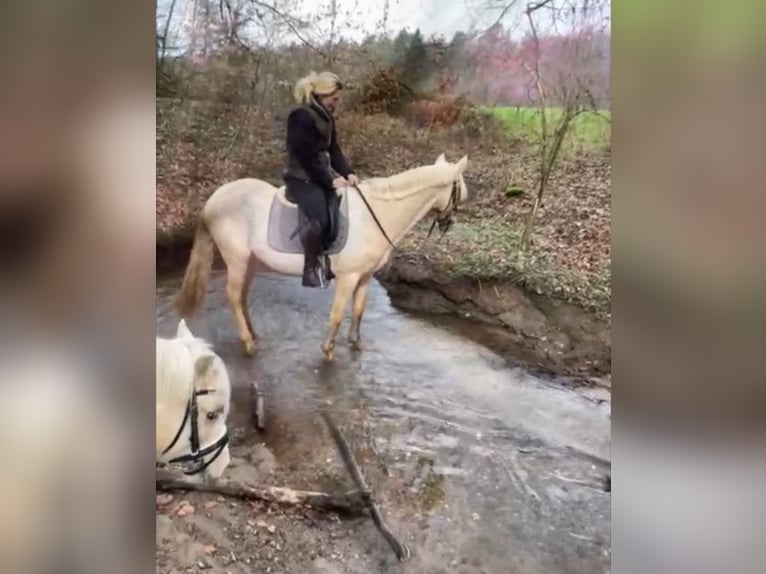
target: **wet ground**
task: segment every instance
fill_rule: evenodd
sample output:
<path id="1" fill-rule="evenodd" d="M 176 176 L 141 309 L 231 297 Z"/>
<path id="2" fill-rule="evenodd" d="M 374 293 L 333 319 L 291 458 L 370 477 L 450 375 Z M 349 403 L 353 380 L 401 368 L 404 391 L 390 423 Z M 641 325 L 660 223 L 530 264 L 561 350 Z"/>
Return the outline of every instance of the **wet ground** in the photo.
<path id="1" fill-rule="evenodd" d="M 165 539 L 160 571 L 171 572 L 206 567 L 218 571 L 255 571 L 244 560 L 262 561 L 256 572 L 343 572 L 588 573 L 608 572 L 610 560 L 610 495 L 602 490 L 610 459 L 610 398 L 606 389 L 575 390 L 532 376 L 452 328 L 448 332 L 422 318 L 411 317 L 392 308 L 383 287 L 373 283 L 361 331 L 366 350 L 358 354 L 339 343 L 334 364 L 324 365 L 319 347 L 333 292 L 302 288 L 298 279 L 258 275 L 250 295 L 251 316 L 259 338 L 257 357 L 248 360 L 241 354 L 236 328 L 225 297 L 223 274 L 213 276 L 204 309 L 189 323 L 194 333 L 211 341 L 229 367 L 233 385 L 233 463 L 228 472 L 231 477 L 299 488 L 341 490 L 353 488 L 318 413 L 318 405 L 330 402 L 333 415 L 349 441 L 393 531 L 413 548 L 412 561 L 399 565 L 369 519 L 341 522 L 300 513 L 270 515 L 264 507 L 225 501 L 208 495 L 186 498 L 207 510 L 194 515 L 206 524 L 177 524 L 176 507 L 158 518 L 158 536 Z M 170 306 L 179 278 L 158 280 L 157 311 L 160 335 L 171 335 L 178 321 Z M 267 430 L 260 435 L 251 427 L 249 383 L 257 380 L 266 395 Z M 179 558 L 166 545 L 195 543 L 195 536 L 206 537 L 207 544 L 227 549 L 211 553 L 198 544 Z M 251 545 L 258 539 L 269 549 L 269 558 Z M 331 564 L 317 567 L 317 556 L 324 556 Z M 236 508 L 222 515 L 220 508 Z"/>

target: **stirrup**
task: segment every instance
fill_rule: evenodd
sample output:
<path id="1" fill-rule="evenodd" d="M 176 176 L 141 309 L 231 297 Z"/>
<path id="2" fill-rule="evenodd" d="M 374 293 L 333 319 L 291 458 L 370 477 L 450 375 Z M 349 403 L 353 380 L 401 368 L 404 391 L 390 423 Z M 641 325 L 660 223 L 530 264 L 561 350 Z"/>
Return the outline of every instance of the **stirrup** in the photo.
<path id="1" fill-rule="evenodd" d="M 328 283 L 325 276 L 324 270 L 319 263 L 314 268 L 308 271 L 308 273 L 304 271 L 302 278 L 302 285 L 306 287 L 327 289 Z M 318 282 L 318 285 L 312 281 L 307 281 L 307 277 L 310 277 Z"/>

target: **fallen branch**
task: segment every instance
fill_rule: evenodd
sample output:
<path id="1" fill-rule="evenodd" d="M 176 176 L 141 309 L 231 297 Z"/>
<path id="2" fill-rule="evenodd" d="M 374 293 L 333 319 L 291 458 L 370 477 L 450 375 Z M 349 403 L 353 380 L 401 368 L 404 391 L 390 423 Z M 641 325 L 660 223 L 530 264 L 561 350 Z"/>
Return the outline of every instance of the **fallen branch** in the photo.
<path id="1" fill-rule="evenodd" d="M 325 510 L 329 510 L 345 514 L 364 515 L 367 505 L 362 493 L 356 492 L 341 494 L 336 494 L 314 491 L 304 491 L 283 487 L 268 486 L 264 487 L 257 487 L 239 482 L 221 479 L 209 482 L 193 482 L 176 473 L 158 469 L 156 475 L 156 490 L 161 491 L 188 490 L 193 491 L 215 493 L 226 496 L 249 500 L 260 500 L 273 503 L 292 505 L 305 505 Z"/>
<path id="2" fill-rule="evenodd" d="M 341 456 L 349 471 L 357 487 L 361 492 L 360 494 L 370 511 L 373 521 L 378 529 L 390 545 L 400 561 L 408 560 L 411 556 L 411 550 L 407 545 L 400 542 L 390 530 L 384 521 L 379 509 L 373 500 L 371 492 L 366 484 L 359 468 L 355 461 L 349 445 L 332 419 L 326 411 L 322 411 L 322 416 L 326 423 L 340 452 Z"/>

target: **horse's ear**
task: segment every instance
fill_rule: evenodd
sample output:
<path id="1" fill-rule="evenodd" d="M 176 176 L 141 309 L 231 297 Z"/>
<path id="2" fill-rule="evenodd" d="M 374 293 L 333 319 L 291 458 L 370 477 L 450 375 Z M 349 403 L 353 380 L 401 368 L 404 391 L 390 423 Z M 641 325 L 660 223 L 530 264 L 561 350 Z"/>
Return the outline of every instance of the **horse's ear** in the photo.
<path id="1" fill-rule="evenodd" d="M 468 159 L 467 155 L 464 155 L 457 164 L 458 173 L 463 173 L 467 167 L 468 163 Z"/>
<path id="2" fill-rule="evenodd" d="M 212 368 L 215 357 L 209 354 L 203 356 L 196 360 L 195 365 L 195 373 L 196 377 L 204 377 Z"/>
<path id="3" fill-rule="evenodd" d="M 184 319 L 180 319 L 177 329 L 176 338 L 194 338 L 194 336 L 189 329 Z"/>
<path id="4" fill-rule="evenodd" d="M 446 159 L 446 157 L 444 153 L 441 153 L 436 160 L 435 164 L 441 164 L 448 163 Z"/>

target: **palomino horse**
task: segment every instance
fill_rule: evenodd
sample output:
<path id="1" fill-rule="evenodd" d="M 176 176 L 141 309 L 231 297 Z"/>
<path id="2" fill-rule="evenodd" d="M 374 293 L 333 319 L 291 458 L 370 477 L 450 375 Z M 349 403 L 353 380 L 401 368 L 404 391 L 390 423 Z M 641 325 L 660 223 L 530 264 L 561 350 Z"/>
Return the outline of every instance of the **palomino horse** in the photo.
<path id="1" fill-rule="evenodd" d="M 189 466 L 184 472 L 189 475 L 196 475 L 203 472 L 206 479 L 214 479 L 220 477 L 230 461 L 228 445 L 227 419 L 230 408 L 231 385 L 225 364 L 203 339 L 194 337 L 183 319 L 179 323 L 175 339 L 156 338 L 156 443 L 157 463 L 184 463 Z"/>
<path id="2" fill-rule="evenodd" d="M 467 189 L 463 177 L 468 162 L 467 155 L 456 163 L 449 163 L 442 153 L 433 165 L 422 166 L 385 178 L 373 178 L 360 183 L 357 189 L 346 187 L 338 190 L 341 204 L 337 238 L 328 251 L 336 282 L 334 301 L 330 312 L 329 329 L 321 346 L 327 360 L 333 360 L 336 336 L 349 298 L 353 297 L 353 312 L 348 338 L 354 349 L 361 350 L 360 326 L 371 278 L 388 260 L 394 246 L 427 214 L 435 212 L 435 221 L 443 232 L 448 229 L 459 204 L 467 199 Z M 299 223 L 298 208 L 284 198 L 285 187 L 277 188 L 262 180 L 249 178 L 233 181 L 218 188 L 207 201 L 199 214 L 193 248 L 176 304 L 181 317 L 188 317 L 198 309 L 204 297 L 213 257 L 213 246 L 217 246 L 227 267 L 227 297 L 232 308 L 246 354 L 252 356 L 255 351 L 255 335 L 247 306 L 247 295 L 255 270 L 259 266 L 284 275 L 302 276 L 304 255 L 296 231 Z"/>

